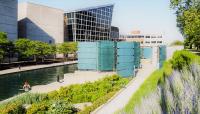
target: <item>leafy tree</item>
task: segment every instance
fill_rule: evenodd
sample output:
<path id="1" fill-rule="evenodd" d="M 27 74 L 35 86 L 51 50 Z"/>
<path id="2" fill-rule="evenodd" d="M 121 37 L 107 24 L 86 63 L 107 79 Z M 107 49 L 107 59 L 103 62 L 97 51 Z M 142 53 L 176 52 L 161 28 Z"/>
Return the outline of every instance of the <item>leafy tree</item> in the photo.
<path id="1" fill-rule="evenodd" d="M 54 57 L 55 60 L 56 57 L 57 49 L 56 45 L 51 45 L 51 53 Z"/>
<path id="2" fill-rule="evenodd" d="M 42 63 L 44 60 L 45 56 L 50 55 L 55 53 L 55 49 L 53 49 L 53 47 L 47 43 L 38 41 L 32 41 L 33 44 L 34 42 L 36 52 L 35 55 L 36 56 L 43 58 L 42 59 Z"/>
<path id="3" fill-rule="evenodd" d="M 20 55 L 21 58 L 28 57 L 32 56 L 33 54 L 30 53 L 34 50 L 32 49 L 30 49 L 32 45 L 31 44 L 31 40 L 23 38 L 18 39 L 15 43 L 15 46 Z"/>
<path id="4" fill-rule="evenodd" d="M 6 46 L 8 45 L 9 41 L 7 39 L 7 34 L 3 32 L 0 32 L 0 63 L 2 61 L 6 51 Z"/>
<path id="5" fill-rule="evenodd" d="M 34 61 L 37 61 L 37 58 L 40 57 L 42 58 L 42 63 L 44 60 L 45 56 L 50 55 L 52 55 L 56 53 L 56 47 L 47 43 L 39 41 L 37 41 L 26 39 L 20 39 L 16 41 L 15 44 L 16 47 L 19 52 L 22 56 L 29 57 L 34 57 Z"/>
<path id="6" fill-rule="evenodd" d="M 4 52 L 1 48 L 0 51 L 0 64 L 2 60 L 3 58 Z"/>
<path id="7" fill-rule="evenodd" d="M 77 51 L 77 43 L 73 42 L 67 42 L 63 43 L 59 45 L 58 46 L 58 51 L 60 54 L 64 54 L 64 57 L 67 57 L 67 54 L 74 53 Z"/>
<path id="8" fill-rule="evenodd" d="M 177 25 L 179 28 L 181 32 L 186 39 L 185 44 L 189 45 L 189 46 L 191 49 L 193 44 L 198 50 L 200 47 L 200 14 L 200 1 L 198 0 L 171 0 L 171 4 L 172 8 L 176 10 L 177 18 Z"/>

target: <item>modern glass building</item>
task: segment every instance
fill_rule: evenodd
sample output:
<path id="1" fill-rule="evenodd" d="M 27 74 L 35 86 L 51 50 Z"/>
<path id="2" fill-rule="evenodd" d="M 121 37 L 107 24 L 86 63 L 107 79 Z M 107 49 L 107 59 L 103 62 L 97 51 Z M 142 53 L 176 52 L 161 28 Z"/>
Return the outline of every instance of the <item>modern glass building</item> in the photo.
<path id="1" fill-rule="evenodd" d="M 18 1 L 16 0 L 0 0 L 0 32 L 5 32 L 7 35 L 9 40 L 13 40 L 11 41 L 17 40 L 17 34 L 18 36 L 17 29 L 17 16 L 18 6 L 17 8 Z"/>
<path id="2" fill-rule="evenodd" d="M 104 5 L 104 6 L 92 7 L 84 9 L 77 10 L 67 13 L 65 13 L 65 41 L 91 41 L 89 42 L 95 41 L 106 40 L 110 40 L 111 27 L 112 15 L 114 5 Z"/>

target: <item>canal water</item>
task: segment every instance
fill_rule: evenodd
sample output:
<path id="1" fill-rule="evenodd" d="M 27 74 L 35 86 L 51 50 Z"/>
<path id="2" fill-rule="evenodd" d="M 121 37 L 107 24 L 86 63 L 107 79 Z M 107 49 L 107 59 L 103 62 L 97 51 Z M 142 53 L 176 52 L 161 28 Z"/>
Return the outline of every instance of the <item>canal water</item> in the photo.
<path id="1" fill-rule="evenodd" d="M 65 73 L 73 73 L 77 68 L 77 64 L 74 64 L 70 65 L 60 66 L 54 67 L 41 69 L 28 71 L 17 73 L 2 75 L 0 75 L 0 101 L 1 101 L 14 96 L 18 94 L 25 92 L 21 90 L 25 81 L 29 81 L 27 82 L 32 86 L 39 85 L 43 85 L 48 84 L 52 82 L 55 82 L 57 78 L 57 75 L 64 76 Z"/>

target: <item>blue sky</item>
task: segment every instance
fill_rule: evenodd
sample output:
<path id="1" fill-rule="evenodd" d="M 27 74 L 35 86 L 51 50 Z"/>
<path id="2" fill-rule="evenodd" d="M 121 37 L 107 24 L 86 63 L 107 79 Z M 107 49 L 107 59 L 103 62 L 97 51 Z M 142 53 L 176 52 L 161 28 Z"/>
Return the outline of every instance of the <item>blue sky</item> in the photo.
<path id="1" fill-rule="evenodd" d="M 19 0 L 19 4 L 21 2 L 25 2 L 27 1 L 57 8 L 62 9 L 68 11 L 76 9 L 84 8 L 92 6 L 95 6 L 107 4 L 113 4 L 115 5 L 113 15 L 113 20 L 112 25 L 117 26 L 120 28 L 120 32 L 121 34 L 125 34 L 129 33 L 134 30 L 139 30 L 143 33 L 149 34 L 153 33 L 154 34 L 163 34 L 166 41 L 167 42 L 172 42 L 172 41 L 177 39 L 179 40 L 183 40 L 182 36 L 176 26 L 176 15 L 173 13 L 176 11 L 171 10 L 169 4 L 170 6 L 170 0 Z"/>

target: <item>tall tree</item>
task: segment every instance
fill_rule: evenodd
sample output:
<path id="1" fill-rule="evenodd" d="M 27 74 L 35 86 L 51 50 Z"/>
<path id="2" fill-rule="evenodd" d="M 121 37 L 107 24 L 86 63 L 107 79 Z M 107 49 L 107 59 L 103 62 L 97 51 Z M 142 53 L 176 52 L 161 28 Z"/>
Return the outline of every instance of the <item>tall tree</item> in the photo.
<path id="1" fill-rule="evenodd" d="M 58 46 L 58 53 L 63 54 L 64 54 L 65 59 L 66 58 L 68 54 L 73 53 L 74 54 L 77 50 L 77 43 L 73 42 L 66 42 L 64 43 L 63 43 L 59 45 Z"/>
<path id="2" fill-rule="evenodd" d="M 176 10 L 177 18 L 177 25 L 179 28 L 181 32 L 185 38 L 186 42 L 185 44 L 190 44 L 189 48 L 190 47 L 191 48 L 193 44 L 198 50 L 200 47 L 200 0 L 171 0 L 171 4 L 172 8 Z"/>
<path id="3" fill-rule="evenodd" d="M 31 44 L 31 40 L 23 38 L 18 39 L 15 43 L 15 46 L 20 56 L 20 58 L 29 57 L 33 55 L 31 53 L 30 55 L 30 50 L 31 52 L 30 48 L 32 45 Z"/>
<path id="4" fill-rule="evenodd" d="M 44 42 L 37 41 L 33 41 L 34 44 L 35 42 L 35 49 L 37 52 L 35 56 L 40 57 L 42 58 L 42 62 L 44 62 L 44 60 L 45 56 L 49 55 L 53 55 L 55 52 L 54 53 L 55 49 L 49 44 Z"/>
<path id="5" fill-rule="evenodd" d="M 20 54 L 25 57 L 33 57 L 35 62 L 36 60 L 37 62 L 37 58 L 42 58 L 42 63 L 44 60 L 45 56 L 50 55 L 54 55 L 56 52 L 55 46 L 53 46 L 49 44 L 44 42 L 31 40 L 27 39 L 20 39 L 16 41 L 15 44 L 16 47 Z"/>
<path id="6" fill-rule="evenodd" d="M 3 32 L 0 32 L 0 61 L 1 63 L 3 59 L 6 52 L 6 49 L 9 42 L 7 39 L 7 34 Z"/>

